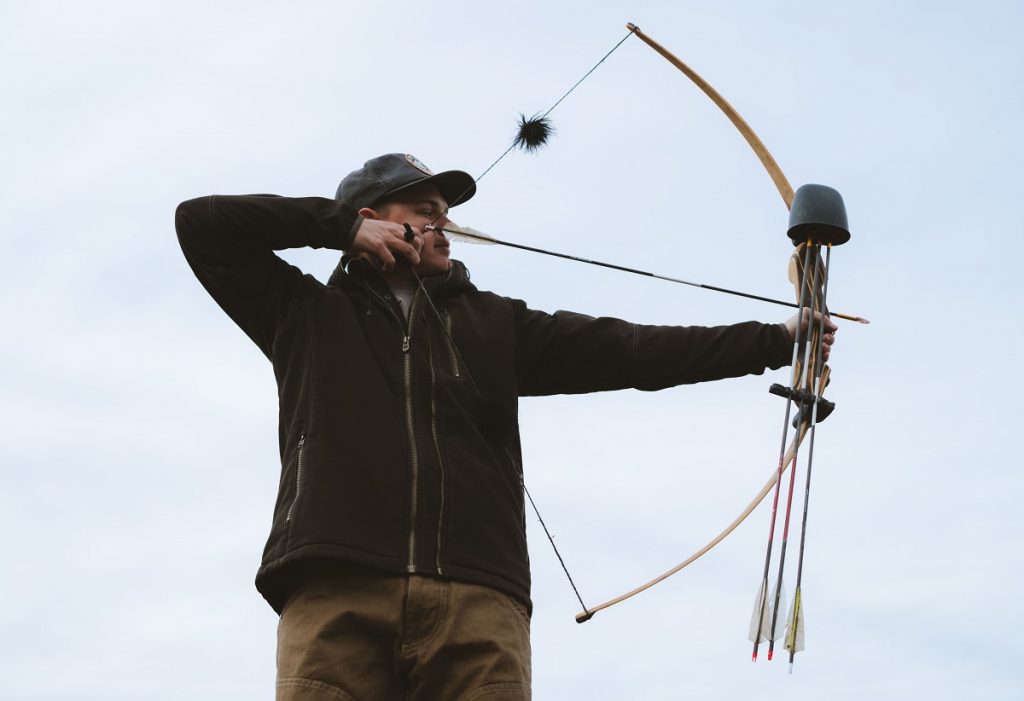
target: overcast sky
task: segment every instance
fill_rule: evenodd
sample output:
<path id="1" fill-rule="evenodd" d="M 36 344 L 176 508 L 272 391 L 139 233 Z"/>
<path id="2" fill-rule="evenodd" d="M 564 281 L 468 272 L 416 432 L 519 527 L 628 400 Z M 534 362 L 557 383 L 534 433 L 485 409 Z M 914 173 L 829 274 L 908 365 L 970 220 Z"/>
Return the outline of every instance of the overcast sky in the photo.
<path id="1" fill-rule="evenodd" d="M 842 323 L 831 365 L 835 413 L 817 432 L 803 592 L 807 642 L 790 677 L 783 662 L 751 664 L 746 629 L 761 573 L 769 513 L 766 503 L 718 548 L 680 575 L 580 626 L 573 621 L 579 606 L 532 515 L 534 690 L 536 699 L 1007 699 L 1024 697 L 1021 591 L 1024 478 L 1019 454 L 1021 310 L 1024 6 L 1016 2 L 626 2 L 97 2 L 5 1 L 0 8 L 1 139 L 0 376 L 0 522 L 5 554 L 0 570 L 0 701 L 273 699 L 276 617 L 251 584 L 269 527 L 278 476 L 276 394 L 270 365 L 193 279 L 174 238 L 173 211 L 179 200 L 216 192 L 331 196 L 340 177 L 380 152 L 411 152 L 436 170 L 458 168 L 477 175 L 507 147 L 519 115 L 545 110 L 636 24 L 713 83 L 758 132 L 794 184 L 825 182 L 845 196 L 853 238 L 831 256 L 830 307 L 871 318 L 870 327 Z M 452 212 L 456 221 L 518 242 L 788 299 L 786 209 L 749 147 L 705 96 L 641 41 L 632 36 L 552 114 L 557 131 L 546 150 L 512 154 L 481 181 L 476 199 Z M 783 372 L 671 390 L 525 400 L 520 407 L 527 481 L 588 605 L 618 595 L 684 559 L 734 518 L 773 471 L 784 404 L 766 388 L 789 377 Z M 665 325 L 785 320 L 784 309 L 495 247 L 459 245 L 476 284 L 550 311 L 564 309 Z M 332 251 L 291 251 L 285 257 L 324 280 L 337 261 Z"/>

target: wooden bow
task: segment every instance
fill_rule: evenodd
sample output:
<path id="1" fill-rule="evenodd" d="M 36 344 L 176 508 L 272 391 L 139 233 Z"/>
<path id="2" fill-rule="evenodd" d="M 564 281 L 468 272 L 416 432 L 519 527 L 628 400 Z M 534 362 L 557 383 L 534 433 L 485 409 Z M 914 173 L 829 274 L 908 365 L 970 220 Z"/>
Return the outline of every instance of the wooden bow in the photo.
<path id="1" fill-rule="evenodd" d="M 596 613 L 628 599 L 652 587 L 684 569 L 720 543 L 743 522 L 773 489 L 793 460 L 810 426 L 809 421 L 801 421 L 782 458 L 782 468 L 773 470 L 770 477 L 751 501 L 734 520 L 706 544 L 684 560 L 663 573 L 625 593 L 592 607 L 587 607 L 576 615 L 576 622 L 582 623 L 590 619 Z M 770 176 L 787 208 L 791 207 L 795 192 L 780 167 L 761 140 L 750 126 L 720 93 L 690 67 L 658 43 L 643 33 L 636 25 L 629 23 L 627 28 L 681 71 L 717 105 L 744 137 Z M 829 372 L 826 365 L 820 375 L 818 390 L 819 397 L 828 381 Z M 799 264 L 799 260 L 790 266 L 791 279 Z M 798 299 L 800 282 L 793 279 L 798 288 Z"/>
<path id="2" fill-rule="evenodd" d="M 677 57 L 645 34 L 635 24 L 627 23 L 627 28 L 682 72 L 714 102 L 739 131 L 762 163 L 778 190 L 787 208 L 791 207 L 794 195 L 794 191 L 785 175 L 767 148 L 749 125 L 722 95 L 697 73 Z"/>

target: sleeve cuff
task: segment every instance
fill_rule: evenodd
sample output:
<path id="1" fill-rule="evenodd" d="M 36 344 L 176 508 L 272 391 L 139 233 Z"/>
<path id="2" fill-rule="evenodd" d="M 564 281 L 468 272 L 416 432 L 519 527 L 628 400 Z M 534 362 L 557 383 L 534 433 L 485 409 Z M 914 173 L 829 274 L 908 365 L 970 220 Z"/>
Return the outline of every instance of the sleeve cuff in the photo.
<path id="1" fill-rule="evenodd" d="M 773 369 L 791 365 L 792 361 L 792 356 L 793 340 L 790 336 L 787 325 L 783 322 L 774 325 L 777 330 L 775 334 L 775 339 L 771 346 L 769 367 Z"/>
<path id="2" fill-rule="evenodd" d="M 355 239 L 357 233 L 364 220 L 363 215 L 358 215 L 343 240 L 341 249 L 347 251 L 350 249 Z"/>

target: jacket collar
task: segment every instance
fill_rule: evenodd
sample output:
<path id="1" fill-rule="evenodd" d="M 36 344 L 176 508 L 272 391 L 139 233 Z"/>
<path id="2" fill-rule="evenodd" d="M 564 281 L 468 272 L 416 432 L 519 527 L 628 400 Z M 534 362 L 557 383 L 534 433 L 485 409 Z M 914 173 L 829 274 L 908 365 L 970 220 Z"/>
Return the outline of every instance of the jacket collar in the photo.
<path id="1" fill-rule="evenodd" d="M 367 286 L 382 292 L 388 290 L 383 276 L 374 262 L 363 258 L 357 258 L 346 255 L 342 258 L 330 277 L 328 284 L 342 288 L 355 288 Z M 470 273 L 461 261 L 451 260 L 452 265 L 447 273 L 423 278 L 423 284 L 430 296 L 435 299 L 454 296 L 478 289 L 470 281 Z"/>

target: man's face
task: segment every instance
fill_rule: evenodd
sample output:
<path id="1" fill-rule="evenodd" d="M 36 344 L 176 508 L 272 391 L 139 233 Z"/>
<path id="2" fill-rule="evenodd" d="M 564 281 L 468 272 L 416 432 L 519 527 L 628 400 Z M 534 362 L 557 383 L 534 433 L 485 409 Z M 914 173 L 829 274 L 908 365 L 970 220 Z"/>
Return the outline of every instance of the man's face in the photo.
<path id="1" fill-rule="evenodd" d="M 447 272 L 451 266 L 449 258 L 450 253 L 448 240 L 439 229 L 450 222 L 447 216 L 448 204 L 433 185 L 427 184 L 411 188 L 399 194 L 397 198 L 380 207 L 377 211 L 380 219 L 400 224 L 409 224 L 421 239 L 420 262 L 414 268 L 420 276 L 434 275 Z M 426 225 L 433 225 L 437 229 L 425 230 Z"/>

